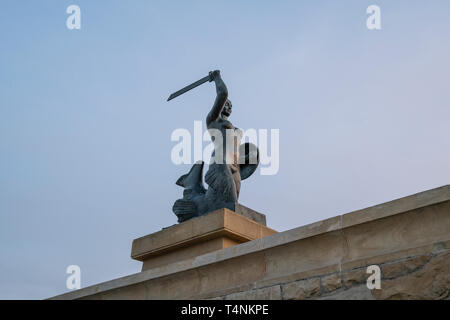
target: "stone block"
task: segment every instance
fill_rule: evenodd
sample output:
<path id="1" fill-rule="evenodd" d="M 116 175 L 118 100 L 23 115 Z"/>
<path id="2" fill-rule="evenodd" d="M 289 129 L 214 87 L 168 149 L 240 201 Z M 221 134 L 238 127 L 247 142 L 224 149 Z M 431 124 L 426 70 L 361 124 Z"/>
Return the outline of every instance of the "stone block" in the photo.
<path id="1" fill-rule="evenodd" d="M 391 280 L 382 280 L 380 290 L 374 290 L 374 295 L 377 299 L 410 300 L 432 300 L 449 299 L 450 295 L 450 252 L 446 251 L 430 259 L 426 264 L 412 272 Z"/>
<path id="2" fill-rule="evenodd" d="M 321 277 L 321 286 L 322 292 L 331 292 L 336 290 L 342 287 L 342 283 L 341 278 L 339 273 L 335 273 L 333 274 Z"/>
<path id="3" fill-rule="evenodd" d="M 369 276 L 366 272 L 366 268 L 362 268 L 354 269 L 351 270 L 343 271 L 342 274 L 343 283 L 346 288 L 350 288 L 351 287 L 359 284 L 366 283 Z"/>
<path id="4" fill-rule="evenodd" d="M 394 262 L 385 264 L 384 263 L 381 267 L 383 275 L 383 279 L 395 278 L 401 276 L 408 274 L 424 266 L 430 259 L 430 255 L 423 255 L 421 256 L 415 257 L 404 260 Z"/>
<path id="5" fill-rule="evenodd" d="M 276 232 L 276 231 L 234 212 L 227 209 L 221 209 L 214 212 L 184 222 L 143 237 L 133 240 L 131 256 L 132 258 L 143 262 L 142 270 L 144 271 L 172 263 L 200 256 L 206 253 L 216 251 L 242 243 L 268 236 Z M 247 208 L 248 211 L 252 210 Z"/>
<path id="6" fill-rule="evenodd" d="M 293 299 L 298 300 L 302 300 L 311 298 L 320 295 L 320 278 L 313 278 L 309 279 L 301 280 L 281 285 L 282 294 L 283 300 L 291 300 Z"/>

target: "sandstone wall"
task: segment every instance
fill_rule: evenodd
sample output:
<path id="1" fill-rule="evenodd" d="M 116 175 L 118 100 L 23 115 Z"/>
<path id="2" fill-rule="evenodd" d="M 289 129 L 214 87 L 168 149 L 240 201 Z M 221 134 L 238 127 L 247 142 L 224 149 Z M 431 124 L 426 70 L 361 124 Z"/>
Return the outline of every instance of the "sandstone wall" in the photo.
<path id="1" fill-rule="evenodd" d="M 110 281 L 55 297 L 55 299 L 449 299 L 450 285 L 450 185 L 407 197 L 276 234 L 231 247 Z M 366 270 L 368 265 L 378 265 L 381 270 L 381 289 L 368 289 L 366 285 L 367 276 Z"/>

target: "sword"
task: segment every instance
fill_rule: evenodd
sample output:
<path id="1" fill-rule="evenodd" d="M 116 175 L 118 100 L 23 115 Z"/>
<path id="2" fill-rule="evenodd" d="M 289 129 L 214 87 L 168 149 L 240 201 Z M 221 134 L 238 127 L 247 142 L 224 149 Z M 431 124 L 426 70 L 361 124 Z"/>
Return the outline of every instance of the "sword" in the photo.
<path id="1" fill-rule="evenodd" d="M 178 96 L 206 82 L 211 82 L 212 80 L 210 76 L 210 75 L 207 76 L 183 88 L 171 94 L 167 100 L 168 101 L 169 101 Z"/>

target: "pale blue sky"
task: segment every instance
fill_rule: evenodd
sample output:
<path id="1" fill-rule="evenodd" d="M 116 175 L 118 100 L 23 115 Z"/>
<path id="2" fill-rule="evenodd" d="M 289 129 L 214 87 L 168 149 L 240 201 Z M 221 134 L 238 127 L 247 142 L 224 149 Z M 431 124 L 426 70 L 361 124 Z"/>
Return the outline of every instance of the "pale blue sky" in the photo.
<path id="1" fill-rule="evenodd" d="M 170 93 L 206 75 L 209 70 L 221 69 L 233 103 L 232 123 L 241 128 L 280 128 L 280 172 L 273 176 L 255 175 L 242 183 L 240 202 L 267 215 L 268 226 L 281 231 L 450 183 L 450 60 L 450 1 L 437 1 L 171 1 L 3 0 L 0 8 L 0 298 L 44 298 L 65 292 L 66 266 L 73 264 L 81 266 L 83 287 L 140 271 L 140 263 L 129 258 L 132 240 L 177 222 L 170 208 L 183 191 L 174 183 L 190 166 L 174 166 L 170 160 L 172 130 L 179 128 L 193 129 L 193 120 L 204 120 L 214 99 L 215 91 L 212 84 L 206 84 L 168 103 L 166 99 Z M 366 9 L 371 3 L 381 6 L 382 30 L 370 31 L 365 27 Z M 81 31 L 66 29 L 66 8 L 72 4 L 80 5 L 82 14 Z"/>

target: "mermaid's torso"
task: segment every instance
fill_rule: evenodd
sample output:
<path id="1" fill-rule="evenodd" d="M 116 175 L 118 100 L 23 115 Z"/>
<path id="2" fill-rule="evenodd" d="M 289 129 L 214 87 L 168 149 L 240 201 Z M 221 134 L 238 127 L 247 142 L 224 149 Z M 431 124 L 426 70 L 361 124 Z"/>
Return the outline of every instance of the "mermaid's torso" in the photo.
<path id="1" fill-rule="evenodd" d="M 211 164 L 213 162 L 221 159 L 223 163 L 228 164 L 233 172 L 240 170 L 239 169 L 238 161 L 239 157 L 239 147 L 243 134 L 242 130 L 233 126 L 231 122 L 227 120 L 223 119 L 219 119 L 219 120 L 211 123 L 208 127 L 208 132 L 210 133 L 212 140 L 214 144 L 214 155 L 218 155 L 217 160 L 213 156 L 211 159 Z M 216 130 L 220 131 L 221 137 L 217 138 Z M 229 144 L 227 146 L 227 138 L 231 139 Z"/>

